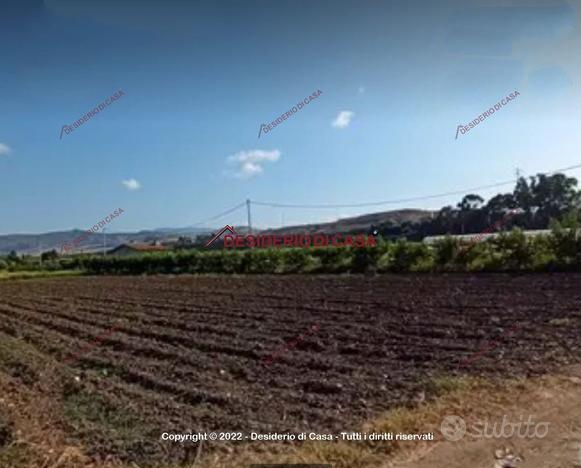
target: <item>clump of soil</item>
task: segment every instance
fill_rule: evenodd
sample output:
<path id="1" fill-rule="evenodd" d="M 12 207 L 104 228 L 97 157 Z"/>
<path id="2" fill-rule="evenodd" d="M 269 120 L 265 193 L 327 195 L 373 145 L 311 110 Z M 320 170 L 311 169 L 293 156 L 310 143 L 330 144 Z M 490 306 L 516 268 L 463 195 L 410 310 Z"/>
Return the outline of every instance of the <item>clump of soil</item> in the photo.
<path id="1" fill-rule="evenodd" d="M 8 445 L 13 439 L 12 435 L 13 433 L 13 425 L 6 415 L 0 413 L 0 448 Z"/>

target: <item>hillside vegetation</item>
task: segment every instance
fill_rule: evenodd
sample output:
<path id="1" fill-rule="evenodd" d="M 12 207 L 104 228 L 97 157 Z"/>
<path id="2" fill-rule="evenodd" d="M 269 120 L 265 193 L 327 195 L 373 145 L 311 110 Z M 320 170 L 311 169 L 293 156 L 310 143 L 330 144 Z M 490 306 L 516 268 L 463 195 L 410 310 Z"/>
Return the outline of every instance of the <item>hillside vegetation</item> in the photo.
<path id="1" fill-rule="evenodd" d="M 581 241 L 578 237 L 580 194 L 576 189 L 577 180 L 560 174 L 550 175 L 538 174 L 527 182 L 523 177 L 518 180 L 513 192 L 494 196 L 485 205 L 482 198 L 474 194 L 465 196 L 456 207 L 443 207 L 434 217 L 424 218 L 425 212 L 409 210 L 408 219 L 397 226 L 370 223 L 379 215 L 368 215 L 343 221 L 343 228 L 356 233 L 371 232 L 377 235 L 377 247 L 358 248 L 346 247 L 329 247 L 266 249 L 237 249 L 231 250 L 195 248 L 120 258 L 111 256 L 83 255 L 60 257 L 56 251 L 46 252 L 39 258 L 18 256 L 15 251 L 0 260 L 0 271 L 58 270 L 79 270 L 94 274 L 137 274 L 224 273 L 228 274 L 293 273 L 331 273 L 451 271 L 562 271 L 579 270 L 581 263 Z M 482 242 L 466 241 L 448 237 L 429 245 L 417 241 L 427 235 L 487 232 L 503 230 L 503 235 Z M 553 232 L 548 236 L 528 237 L 523 234 L 522 229 L 542 229 L 550 226 Z M 319 228 L 300 232 L 334 232 Z M 276 234 L 296 233 L 297 230 L 286 230 Z"/>
<path id="2" fill-rule="evenodd" d="M 449 237 L 430 245 L 411 241 L 379 241 L 376 247 L 355 248 L 351 247 L 328 247 L 269 249 L 229 249 L 204 251 L 196 250 L 156 253 L 123 257 L 83 256 L 50 259 L 40 263 L 10 263 L 7 268 L 14 271 L 45 270 L 49 271 L 78 270 L 93 274 L 133 275 L 151 274 L 292 274 L 388 272 L 535 271 L 581 271 L 581 240 L 576 229 L 566 229 L 556 225 L 551 235 L 527 238 L 519 228 L 486 241 L 471 244 Z"/>

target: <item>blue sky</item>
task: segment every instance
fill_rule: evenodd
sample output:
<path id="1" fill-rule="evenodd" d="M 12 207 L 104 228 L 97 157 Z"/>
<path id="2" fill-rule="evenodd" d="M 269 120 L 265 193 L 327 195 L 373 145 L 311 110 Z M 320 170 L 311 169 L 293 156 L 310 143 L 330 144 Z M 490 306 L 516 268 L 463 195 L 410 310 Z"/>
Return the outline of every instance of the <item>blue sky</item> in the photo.
<path id="1" fill-rule="evenodd" d="M 90 227 L 118 207 L 125 213 L 109 226 L 114 231 L 190 226 L 248 199 L 297 204 L 348 204 L 414 197 L 483 185 L 513 178 L 517 166 L 526 175 L 581 163 L 579 125 L 581 121 L 579 3 L 560 1 L 470 1 L 282 0 L 272 1 L 76 0 L 0 1 L 0 233 L 30 233 Z M 256 206 L 253 210 L 254 225 L 267 226 L 329 220 L 354 214 L 400 208 L 437 208 L 460 200 L 458 196 L 369 208 L 285 209 Z M 467 123 L 517 89 L 521 95 L 466 134 L 454 139 L 458 125 Z M 72 123 L 120 89 L 126 94 L 73 132 L 58 139 L 63 125 Z M 319 89 L 322 94 L 269 133 L 258 138 L 259 129 Z M 242 209 L 209 225 L 244 224 L 246 212 Z M 478 193 L 488 198 L 498 191 L 484 189 Z"/>

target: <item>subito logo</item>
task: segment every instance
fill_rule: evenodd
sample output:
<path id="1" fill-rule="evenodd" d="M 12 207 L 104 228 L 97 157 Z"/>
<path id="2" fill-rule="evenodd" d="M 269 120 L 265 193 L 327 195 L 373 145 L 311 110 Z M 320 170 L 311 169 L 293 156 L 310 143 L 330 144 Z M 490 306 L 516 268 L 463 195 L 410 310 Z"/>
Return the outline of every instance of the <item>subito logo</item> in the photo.
<path id="1" fill-rule="evenodd" d="M 440 427 L 442 435 L 448 440 L 453 441 L 458 441 L 463 438 L 466 433 L 466 423 L 462 418 L 458 416 L 453 415 L 451 416 L 446 416 L 443 420 Z"/>

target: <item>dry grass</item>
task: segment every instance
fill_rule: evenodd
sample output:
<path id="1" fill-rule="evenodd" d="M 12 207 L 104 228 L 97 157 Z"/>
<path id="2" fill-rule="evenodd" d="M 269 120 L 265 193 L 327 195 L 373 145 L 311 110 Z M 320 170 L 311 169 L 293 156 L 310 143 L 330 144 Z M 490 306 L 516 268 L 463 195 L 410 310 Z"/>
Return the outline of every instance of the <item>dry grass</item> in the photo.
<path id="1" fill-rule="evenodd" d="M 65 277 L 82 276 L 85 272 L 78 270 L 59 270 L 57 271 L 18 271 L 14 272 L 4 271 L 0 271 L 0 280 L 14 280 L 37 279 L 48 278 Z"/>

